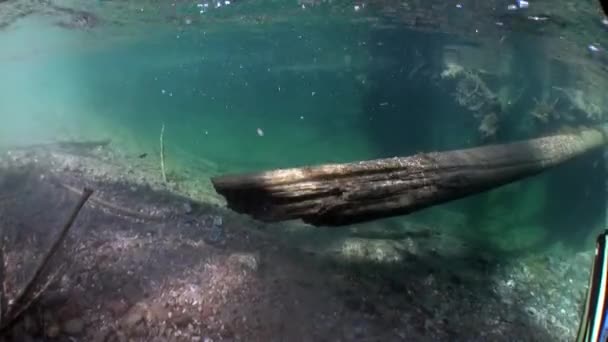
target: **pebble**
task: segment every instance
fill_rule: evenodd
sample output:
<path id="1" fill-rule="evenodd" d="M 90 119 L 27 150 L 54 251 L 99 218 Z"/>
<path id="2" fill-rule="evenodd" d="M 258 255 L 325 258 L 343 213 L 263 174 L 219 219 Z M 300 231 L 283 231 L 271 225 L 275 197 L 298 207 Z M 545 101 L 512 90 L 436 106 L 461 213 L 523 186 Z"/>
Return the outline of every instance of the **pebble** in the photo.
<path id="1" fill-rule="evenodd" d="M 102 329 L 96 332 L 92 340 L 94 342 L 106 342 L 108 339 L 110 332 L 110 330 L 106 328 L 102 328 Z"/>
<path id="2" fill-rule="evenodd" d="M 192 322 L 192 318 L 190 315 L 183 313 L 178 313 L 171 318 L 171 323 L 180 328 L 187 327 Z"/>
<path id="3" fill-rule="evenodd" d="M 161 322 L 167 320 L 168 316 L 168 312 L 167 308 L 165 308 L 163 304 L 159 302 L 155 302 L 151 304 L 150 304 L 146 311 L 146 319 L 151 322 L 153 321 L 157 321 Z"/>
<path id="4" fill-rule="evenodd" d="M 143 320 L 145 315 L 146 307 L 145 303 L 139 303 L 134 305 L 121 320 L 121 325 L 125 328 L 129 329 L 135 327 L 139 322 Z"/>
<path id="5" fill-rule="evenodd" d="M 235 253 L 230 255 L 228 259 L 230 263 L 231 262 L 251 271 L 257 271 L 259 267 L 259 258 L 257 255 L 249 253 Z"/>
<path id="6" fill-rule="evenodd" d="M 117 317 L 122 315 L 126 312 L 128 308 L 128 304 L 125 301 L 121 300 L 113 300 L 107 303 L 107 307 L 114 316 Z"/>
<path id="7" fill-rule="evenodd" d="M 182 205 L 182 210 L 184 214 L 191 214 L 193 211 L 192 206 L 190 202 L 184 202 Z"/>
<path id="8" fill-rule="evenodd" d="M 29 334 L 36 335 L 39 331 L 39 326 L 35 319 L 31 316 L 30 315 L 26 315 L 23 320 L 24 327 L 25 331 Z"/>
<path id="9" fill-rule="evenodd" d="M 85 325 L 83 320 L 79 318 L 74 318 L 64 322 L 63 327 L 63 331 L 69 335 L 80 335 L 84 330 Z"/>
<path id="10" fill-rule="evenodd" d="M 23 336 L 20 336 L 20 342 L 36 342 L 37 340 L 33 337 L 27 334 Z"/>
<path id="11" fill-rule="evenodd" d="M 58 337 L 61 331 L 60 327 L 56 323 L 52 323 L 47 327 L 45 332 L 47 337 L 51 338 L 55 338 Z"/>

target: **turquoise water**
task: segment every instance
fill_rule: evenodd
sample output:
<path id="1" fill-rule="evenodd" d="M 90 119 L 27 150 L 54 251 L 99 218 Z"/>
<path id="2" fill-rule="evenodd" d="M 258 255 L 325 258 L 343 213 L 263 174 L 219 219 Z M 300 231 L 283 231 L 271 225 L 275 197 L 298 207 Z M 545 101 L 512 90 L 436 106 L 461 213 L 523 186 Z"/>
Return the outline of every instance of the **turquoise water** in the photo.
<path id="1" fill-rule="evenodd" d="M 219 174 L 407 155 L 425 151 L 456 149 L 537 136 L 557 131 L 563 125 L 589 124 L 583 120 L 542 125 L 526 114 L 553 87 L 586 80 L 582 77 L 572 81 L 563 75 L 576 74 L 576 69 L 553 59 L 551 41 L 528 33 L 527 28 L 476 39 L 457 34 L 413 30 L 404 22 L 399 22 L 378 7 L 344 3 L 316 7 L 301 3 L 244 1 L 200 15 L 196 4 L 163 5 L 135 4 L 117 14 L 112 2 L 88 5 L 93 13 L 99 13 L 99 24 L 93 28 L 69 29 L 56 25 L 57 17 L 35 14 L 19 19 L 0 31 L 0 114 L 4 120 L 0 130 L 0 145 L 35 143 L 58 139 L 111 139 L 114 147 L 129 157 L 145 153 L 157 159 L 160 128 L 164 124 L 168 169 L 175 174 L 194 169 L 202 180 Z M 442 226 L 508 251 L 535 250 L 555 245 L 587 250 L 592 236 L 604 222 L 605 203 L 603 159 L 599 152 L 537 177 L 495 191 L 439 207 L 409 217 Z M 490 140 L 479 136 L 480 119 L 454 99 L 454 86 L 440 76 L 454 50 L 460 64 L 478 70 L 500 97 L 517 103 L 508 110 L 499 133 Z M 463 24 L 454 7 L 446 12 L 454 23 Z M 131 24 L 120 21 L 121 16 L 134 19 Z M 587 42 L 572 43 L 583 50 Z M 151 14 L 140 20 L 138 12 Z"/>

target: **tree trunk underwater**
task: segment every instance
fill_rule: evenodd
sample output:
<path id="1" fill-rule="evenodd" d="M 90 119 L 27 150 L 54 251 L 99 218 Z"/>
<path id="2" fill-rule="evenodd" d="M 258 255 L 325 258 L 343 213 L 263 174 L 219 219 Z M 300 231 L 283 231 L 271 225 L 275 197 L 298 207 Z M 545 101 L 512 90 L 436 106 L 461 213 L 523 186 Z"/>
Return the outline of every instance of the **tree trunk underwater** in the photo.
<path id="1" fill-rule="evenodd" d="M 266 222 L 300 219 L 315 226 L 338 226 L 411 213 L 418 210 L 492 189 L 539 173 L 606 144 L 608 140 L 608 126 L 581 129 L 573 132 L 512 143 L 441 152 L 422 153 L 407 157 L 399 157 L 341 164 L 333 164 L 276 170 L 258 173 L 220 176 L 211 179 L 216 191 L 226 198 L 229 208 Z"/>

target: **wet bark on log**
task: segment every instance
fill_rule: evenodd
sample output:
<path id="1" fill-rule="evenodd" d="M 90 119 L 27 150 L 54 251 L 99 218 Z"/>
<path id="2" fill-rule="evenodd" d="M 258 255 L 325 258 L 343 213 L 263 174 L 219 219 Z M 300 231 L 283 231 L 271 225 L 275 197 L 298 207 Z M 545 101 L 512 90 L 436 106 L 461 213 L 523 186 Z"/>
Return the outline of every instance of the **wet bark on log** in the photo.
<path id="1" fill-rule="evenodd" d="M 576 132 L 505 144 L 442 152 L 422 153 L 407 157 L 400 157 L 342 164 L 336 164 L 277 170 L 251 174 L 222 176 L 211 179 L 216 191 L 225 197 L 230 208 L 238 212 L 248 214 L 259 220 L 270 222 L 299 219 L 314 225 L 338 226 L 411 213 L 417 210 L 491 189 L 541 172 L 603 145 L 608 141 L 606 128 L 581 129 Z"/>

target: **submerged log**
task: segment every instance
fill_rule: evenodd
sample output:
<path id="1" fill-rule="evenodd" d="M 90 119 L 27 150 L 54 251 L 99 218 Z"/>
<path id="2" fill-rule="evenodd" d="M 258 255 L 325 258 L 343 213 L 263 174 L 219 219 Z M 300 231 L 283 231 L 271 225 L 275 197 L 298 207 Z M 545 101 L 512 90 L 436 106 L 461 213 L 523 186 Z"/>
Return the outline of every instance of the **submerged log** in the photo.
<path id="1" fill-rule="evenodd" d="M 267 222 L 300 219 L 314 225 L 338 226 L 405 214 L 431 206 L 485 191 L 541 172 L 598 147 L 605 145 L 608 141 L 608 126 L 604 127 L 582 129 L 575 132 L 500 145 L 493 145 L 467 149 L 442 152 L 423 153 L 410 156 L 341 164 L 333 164 L 278 170 L 242 175 L 230 175 L 213 178 L 212 182 L 217 192 L 226 198 L 229 208 Z"/>

